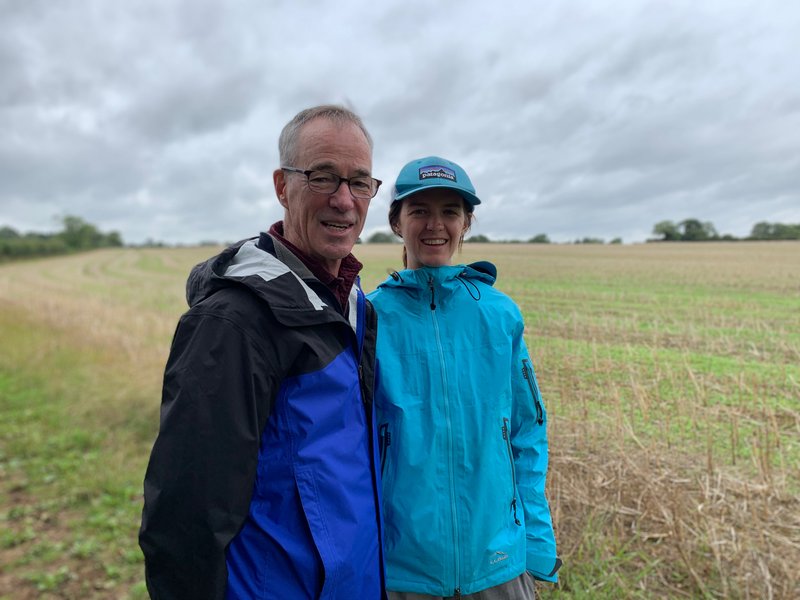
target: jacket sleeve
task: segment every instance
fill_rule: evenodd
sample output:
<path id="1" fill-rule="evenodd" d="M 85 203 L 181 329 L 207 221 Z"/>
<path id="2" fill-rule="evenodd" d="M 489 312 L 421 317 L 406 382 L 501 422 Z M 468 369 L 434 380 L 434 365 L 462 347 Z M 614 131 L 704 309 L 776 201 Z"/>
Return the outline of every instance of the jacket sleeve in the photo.
<path id="1" fill-rule="evenodd" d="M 152 451 L 144 482 L 144 506 L 139 539 L 145 558 L 145 572 L 148 591 L 154 600 L 185 598 L 200 599 L 223 599 L 226 591 L 227 575 L 225 551 L 247 516 L 255 478 L 260 436 L 267 420 L 280 378 L 276 372 L 274 351 L 270 344 L 255 345 L 246 332 L 234 323 L 218 316 L 190 312 L 181 319 L 174 337 L 164 376 L 159 432 Z"/>
<path id="2" fill-rule="evenodd" d="M 524 512 L 524 519 L 526 530 L 526 569 L 538 579 L 555 582 L 561 562 L 557 555 L 550 510 L 545 493 L 546 478 L 548 463 L 547 418 L 532 364 L 523 337 L 523 326 L 521 320 L 514 335 L 512 376 L 513 396 L 511 442 L 514 458 L 518 492 Z"/>

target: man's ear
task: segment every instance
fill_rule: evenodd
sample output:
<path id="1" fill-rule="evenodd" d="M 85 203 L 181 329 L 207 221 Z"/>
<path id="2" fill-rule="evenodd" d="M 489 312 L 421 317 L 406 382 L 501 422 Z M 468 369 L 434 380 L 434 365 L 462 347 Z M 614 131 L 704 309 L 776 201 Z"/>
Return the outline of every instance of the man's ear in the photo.
<path id="1" fill-rule="evenodd" d="M 286 185 L 285 172 L 280 169 L 276 169 L 273 173 L 273 181 L 276 194 L 280 203 L 285 208 L 289 207 L 286 198 Z"/>

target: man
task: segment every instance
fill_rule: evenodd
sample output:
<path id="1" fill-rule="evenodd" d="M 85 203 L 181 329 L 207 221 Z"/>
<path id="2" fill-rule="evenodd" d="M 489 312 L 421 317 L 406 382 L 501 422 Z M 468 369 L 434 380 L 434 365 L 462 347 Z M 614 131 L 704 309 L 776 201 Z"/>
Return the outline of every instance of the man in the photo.
<path id="1" fill-rule="evenodd" d="M 351 254 L 380 181 L 371 177 L 372 141 L 358 116 L 339 106 L 321 106 L 302 111 L 284 127 L 279 140 L 281 167 L 273 172 L 274 187 L 285 218 L 259 237 L 241 242 L 194 269 L 187 284 L 188 311 L 179 322 L 165 371 L 160 426 L 144 482 L 145 502 L 140 534 L 148 589 L 153 598 L 383 599 L 384 595 L 379 486 L 372 398 L 376 321 L 356 281 L 361 265 Z"/>

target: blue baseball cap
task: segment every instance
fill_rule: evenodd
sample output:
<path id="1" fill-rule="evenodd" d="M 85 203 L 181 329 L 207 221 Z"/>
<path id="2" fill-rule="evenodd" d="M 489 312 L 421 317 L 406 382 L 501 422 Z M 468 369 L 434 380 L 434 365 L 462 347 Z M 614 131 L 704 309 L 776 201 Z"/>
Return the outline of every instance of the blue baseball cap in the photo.
<path id="1" fill-rule="evenodd" d="M 413 194 L 427 189 L 438 188 L 445 188 L 452 189 L 461 195 L 464 200 L 473 207 L 481 202 L 475 193 L 475 189 L 466 172 L 456 163 L 437 156 L 431 156 L 410 161 L 402 168 L 398 176 L 392 192 L 392 203 L 399 201 Z"/>

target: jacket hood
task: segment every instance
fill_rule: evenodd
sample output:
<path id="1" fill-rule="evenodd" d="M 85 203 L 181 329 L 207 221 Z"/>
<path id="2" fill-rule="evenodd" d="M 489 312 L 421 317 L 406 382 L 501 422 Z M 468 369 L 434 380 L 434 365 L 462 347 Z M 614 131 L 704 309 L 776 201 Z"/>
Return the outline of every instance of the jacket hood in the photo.
<path id="1" fill-rule="evenodd" d="M 342 315 L 314 290 L 312 286 L 321 285 L 306 266 L 288 249 L 268 234 L 262 234 L 261 238 L 252 238 L 241 241 L 227 248 L 220 254 L 195 266 L 190 273 L 186 286 L 187 301 L 191 308 L 221 289 L 233 286 L 245 286 L 261 300 L 269 305 L 276 317 L 287 326 L 307 325 L 341 319 Z M 356 282 L 351 292 L 350 301 L 351 305 L 357 301 L 359 287 Z M 355 310 L 351 310 L 350 321 L 354 318 Z"/>
<path id="2" fill-rule="evenodd" d="M 196 265 L 192 269 L 186 283 L 186 299 L 190 307 L 200 302 L 222 287 L 229 285 L 224 279 L 225 270 L 234 258 L 241 246 L 250 240 L 242 240 L 225 249 L 222 253 Z"/>
<path id="3" fill-rule="evenodd" d="M 466 265 L 450 265 L 438 267 L 421 267 L 417 269 L 408 269 L 398 272 L 392 272 L 386 280 L 377 287 L 380 288 L 428 288 L 431 279 L 441 284 L 457 279 L 474 282 L 481 282 L 492 287 L 497 279 L 497 269 L 493 263 L 486 261 L 480 261 Z"/>

